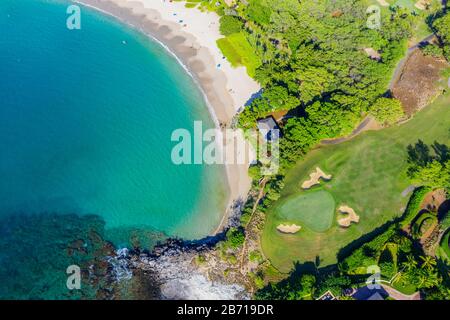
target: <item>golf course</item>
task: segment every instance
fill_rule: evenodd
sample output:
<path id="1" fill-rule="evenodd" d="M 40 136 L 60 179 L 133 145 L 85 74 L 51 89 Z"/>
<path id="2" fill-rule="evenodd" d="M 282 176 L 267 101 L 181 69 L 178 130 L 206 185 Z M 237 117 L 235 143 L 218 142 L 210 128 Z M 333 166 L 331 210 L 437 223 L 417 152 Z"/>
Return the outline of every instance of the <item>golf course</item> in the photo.
<path id="1" fill-rule="evenodd" d="M 446 144 L 450 144 L 450 93 L 441 96 L 406 123 L 377 131 L 367 131 L 348 141 L 335 145 L 319 146 L 300 161 L 287 173 L 285 183 L 280 199 L 268 210 L 261 243 L 264 254 L 279 271 L 286 272 L 292 269 L 295 262 L 319 262 L 321 267 L 336 263 L 339 250 L 350 243 L 403 213 L 409 198 L 411 189 L 405 170 L 407 163 L 407 147 L 420 139 L 428 145 L 436 141 Z M 326 173 L 332 175 L 332 179 L 320 183 L 307 190 L 301 188 L 302 184 L 316 168 L 320 167 Z M 337 220 L 343 216 L 336 210 L 343 205 L 351 207 L 359 217 L 359 221 L 345 228 L 338 225 Z M 282 223 L 294 223 L 302 227 L 296 234 L 283 234 L 275 228 Z"/>

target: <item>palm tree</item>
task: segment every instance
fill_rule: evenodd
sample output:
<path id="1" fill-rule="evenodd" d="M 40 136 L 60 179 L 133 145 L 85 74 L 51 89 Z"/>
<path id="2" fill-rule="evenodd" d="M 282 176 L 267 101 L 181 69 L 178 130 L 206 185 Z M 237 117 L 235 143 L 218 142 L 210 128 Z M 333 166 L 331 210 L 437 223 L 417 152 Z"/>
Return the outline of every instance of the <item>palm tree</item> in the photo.
<path id="1" fill-rule="evenodd" d="M 407 257 L 407 261 L 403 262 L 402 265 L 407 271 L 410 271 L 416 268 L 417 264 L 417 262 L 413 256 L 414 255 L 408 255 Z"/>
<path id="2" fill-rule="evenodd" d="M 404 272 L 400 271 L 394 276 L 393 282 L 392 280 L 392 284 L 399 283 L 404 283 L 406 279 L 407 281 L 407 276 Z"/>
<path id="3" fill-rule="evenodd" d="M 422 263 L 422 268 L 424 268 L 428 270 L 432 270 L 436 264 L 436 260 L 433 257 L 429 256 L 422 256 L 420 257 L 423 262 Z"/>
<path id="4" fill-rule="evenodd" d="M 418 288 L 430 288 L 439 285 L 442 279 L 439 276 L 437 272 L 428 272 L 424 270 L 420 273 L 419 277 L 419 281 Z"/>

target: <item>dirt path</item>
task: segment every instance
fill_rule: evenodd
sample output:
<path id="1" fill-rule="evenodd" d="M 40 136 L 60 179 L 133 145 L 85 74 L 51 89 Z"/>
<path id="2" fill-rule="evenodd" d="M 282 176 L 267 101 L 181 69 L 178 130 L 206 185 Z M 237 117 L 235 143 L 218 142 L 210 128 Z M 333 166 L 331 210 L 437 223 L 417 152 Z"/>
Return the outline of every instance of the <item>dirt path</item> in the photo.
<path id="1" fill-rule="evenodd" d="M 252 213 L 249 220 L 245 226 L 245 230 L 248 231 L 248 227 L 251 223 L 260 201 L 263 198 L 265 186 L 268 180 L 266 177 L 261 181 L 260 186 L 260 190 L 258 196 L 252 209 Z M 246 232 L 241 254 L 240 261 L 240 268 L 241 272 L 243 272 L 244 264 L 244 260 L 247 253 L 248 232 Z"/>
<path id="2" fill-rule="evenodd" d="M 425 233 L 421 236 L 420 241 L 421 244 L 424 245 L 426 241 L 433 233 L 438 225 L 438 221 L 437 220 L 433 222 L 433 223 Z"/>

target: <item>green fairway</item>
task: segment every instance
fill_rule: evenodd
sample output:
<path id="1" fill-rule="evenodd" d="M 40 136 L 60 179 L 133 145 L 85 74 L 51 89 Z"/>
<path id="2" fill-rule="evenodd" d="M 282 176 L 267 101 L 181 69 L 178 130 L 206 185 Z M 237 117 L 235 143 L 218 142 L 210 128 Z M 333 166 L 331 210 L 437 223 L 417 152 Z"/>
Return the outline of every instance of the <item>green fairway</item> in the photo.
<path id="1" fill-rule="evenodd" d="M 405 174 L 407 153 L 406 149 L 409 144 L 415 144 L 419 138 L 428 144 L 435 142 L 450 144 L 450 94 L 439 98 L 407 123 L 382 130 L 365 132 L 351 140 L 341 144 L 321 147 L 311 152 L 287 174 L 285 187 L 280 198 L 267 213 L 267 219 L 261 240 L 264 253 L 280 271 L 289 271 L 295 262 L 315 261 L 318 256 L 322 266 L 336 263 L 336 255 L 340 249 L 372 230 L 402 213 L 410 195 L 401 195 L 410 184 Z M 285 236 L 275 231 L 279 220 L 276 208 L 291 197 L 308 193 L 301 190 L 300 185 L 317 165 L 334 178 L 322 187 L 332 194 L 338 207 L 344 203 L 352 207 L 360 217 L 360 222 L 345 229 L 339 227 L 335 224 L 325 232 L 319 233 L 307 228 L 294 235 Z"/>
<path id="2" fill-rule="evenodd" d="M 276 209 L 275 212 L 281 223 L 289 222 L 306 227 L 316 232 L 323 232 L 330 228 L 333 222 L 335 210 L 335 202 L 333 197 L 329 192 L 322 190 L 312 192 L 302 193 L 289 198 Z"/>

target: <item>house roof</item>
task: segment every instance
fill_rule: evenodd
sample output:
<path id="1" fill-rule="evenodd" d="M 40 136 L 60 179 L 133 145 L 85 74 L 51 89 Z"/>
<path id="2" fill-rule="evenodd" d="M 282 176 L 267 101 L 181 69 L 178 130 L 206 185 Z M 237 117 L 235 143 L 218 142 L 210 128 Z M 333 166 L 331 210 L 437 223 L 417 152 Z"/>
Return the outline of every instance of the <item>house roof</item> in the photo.
<path id="1" fill-rule="evenodd" d="M 375 293 L 368 298 L 366 299 L 369 300 L 384 300 L 384 299 L 380 293 L 377 292 Z"/>
<path id="2" fill-rule="evenodd" d="M 257 125 L 259 130 L 269 130 L 278 129 L 278 126 L 276 122 L 273 117 L 270 116 L 270 117 L 264 119 L 258 120 Z"/>
<path id="3" fill-rule="evenodd" d="M 279 126 L 278 125 L 272 116 L 265 118 L 257 121 L 257 126 L 260 132 L 267 141 L 272 140 L 272 134 L 273 130 L 279 130 Z M 277 136 L 275 140 L 277 140 L 279 136 Z"/>

